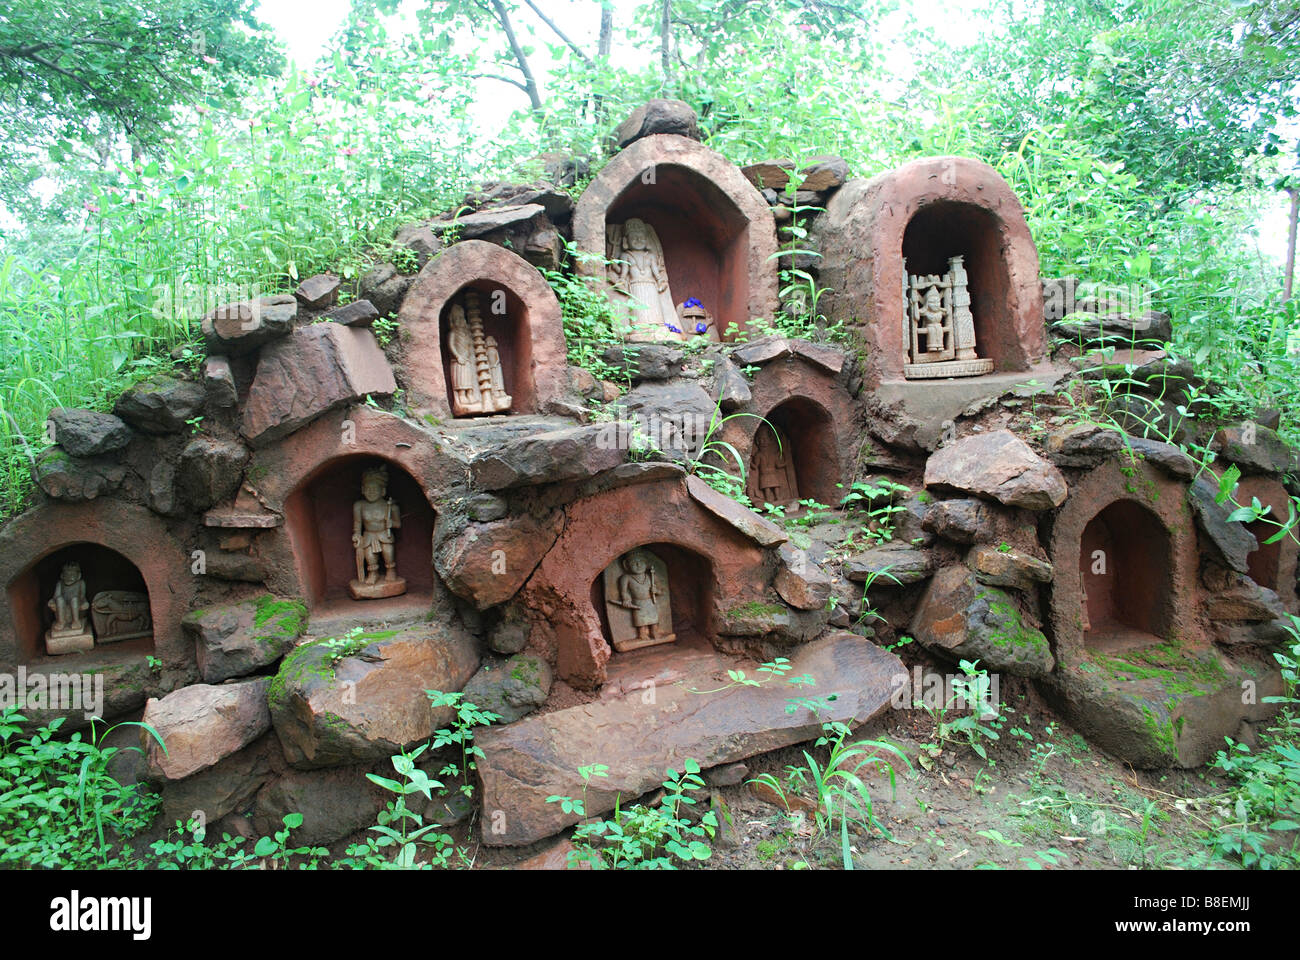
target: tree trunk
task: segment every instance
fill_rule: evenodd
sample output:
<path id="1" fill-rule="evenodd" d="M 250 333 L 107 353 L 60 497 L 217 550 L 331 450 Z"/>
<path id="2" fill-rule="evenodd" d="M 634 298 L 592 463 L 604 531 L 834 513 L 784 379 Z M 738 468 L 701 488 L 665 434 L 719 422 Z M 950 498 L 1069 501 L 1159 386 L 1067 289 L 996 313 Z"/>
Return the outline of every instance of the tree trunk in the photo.
<path id="1" fill-rule="evenodd" d="M 604 0 L 601 4 L 601 16 L 597 54 L 597 61 L 599 70 L 603 71 L 607 65 L 612 48 L 613 13 L 612 0 Z M 593 114 L 595 123 L 598 129 L 603 125 L 605 112 L 604 96 L 598 93 L 593 93 Z M 601 82 L 598 76 L 595 81 L 598 86 Z"/>
<path id="2" fill-rule="evenodd" d="M 661 62 L 665 85 L 671 78 L 671 59 L 670 55 L 671 39 L 671 0 L 663 0 L 662 5 L 661 40 Z"/>
<path id="3" fill-rule="evenodd" d="M 492 0 L 492 6 L 498 20 L 502 26 L 513 54 L 525 81 L 525 90 L 529 98 L 534 112 L 540 116 L 543 112 L 542 104 L 538 87 L 526 57 L 517 39 L 508 13 L 502 0 Z"/>
<path id="4" fill-rule="evenodd" d="M 1284 279 L 1283 302 L 1290 300 L 1292 296 L 1295 267 L 1297 236 L 1297 220 L 1300 213 L 1300 188 L 1293 187 L 1288 189 L 1291 201 L 1290 205 L 1287 252 L 1284 273 Z"/>

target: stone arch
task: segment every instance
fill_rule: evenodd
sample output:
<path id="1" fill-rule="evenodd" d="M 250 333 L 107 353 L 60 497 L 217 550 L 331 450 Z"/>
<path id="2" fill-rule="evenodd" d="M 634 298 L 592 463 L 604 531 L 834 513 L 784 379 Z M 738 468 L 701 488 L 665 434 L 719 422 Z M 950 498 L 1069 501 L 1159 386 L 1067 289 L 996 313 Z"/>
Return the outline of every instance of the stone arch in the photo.
<path id="1" fill-rule="evenodd" d="M 597 607 L 593 586 L 609 564 L 637 546 L 667 546 L 698 558 L 708 567 L 706 592 L 710 608 L 693 629 L 710 640 L 717 634 L 718 619 L 724 612 L 749 601 L 761 601 L 771 576 L 765 549 L 701 506 L 688 494 L 686 481 L 675 477 L 605 490 L 567 506 L 564 530 L 523 588 L 523 605 L 534 613 L 532 642 L 552 658 L 559 676 L 574 687 L 593 688 L 603 684 L 611 651 Z"/>
<path id="2" fill-rule="evenodd" d="M 1114 649 L 1176 639 L 1187 649 L 1204 643 L 1204 631 L 1196 616 L 1198 547 L 1185 486 L 1143 462 L 1123 466 L 1111 460 L 1071 482 L 1070 496 L 1051 519 L 1047 553 L 1054 567 L 1049 618 L 1058 663 L 1069 667 L 1081 661 L 1087 648 Z M 1094 549 L 1104 551 L 1110 593 L 1093 598 L 1093 591 L 1106 592 L 1091 573 Z M 1084 589 L 1089 592 L 1089 619 L 1098 618 L 1093 630 L 1084 631 Z M 1157 583 L 1145 583 L 1155 569 Z"/>
<path id="3" fill-rule="evenodd" d="M 1277 531 L 1277 527 L 1264 521 L 1247 524 L 1247 529 L 1256 537 L 1259 547 L 1247 556 L 1249 575 L 1261 586 L 1275 591 L 1287 609 L 1293 613 L 1300 611 L 1296 594 L 1297 554 L 1300 550 L 1295 539 L 1289 534 L 1274 544 L 1265 544 Z M 1236 498 L 1238 502 L 1249 504 L 1253 498 L 1258 498 L 1263 506 L 1271 507 L 1271 517 L 1279 521 L 1287 519 L 1290 497 L 1280 480 L 1259 474 L 1240 477 Z"/>
<path id="4" fill-rule="evenodd" d="M 446 248 L 423 267 L 405 298 L 398 315 L 403 330 L 404 358 L 408 394 L 414 407 L 444 418 L 451 415 L 443 340 L 447 312 L 454 297 L 469 289 L 478 291 L 483 301 L 485 327 L 498 338 L 509 391 L 513 399 L 511 413 L 535 413 L 563 392 L 565 384 L 566 348 L 558 300 L 538 269 L 508 249 L 482 240 L 466 240 Z M 504 315 L 492 314 L 493 302 L 503 302 Z"/>
<path id="5" fill-rule="evenodd" d="M 835 292 L 828 305 L 832 318 L 860 325 L 869 347 L 868 358 L 876 382 L 901 381 L 907 350 L 903 323 L 904 256 L 910 273 L 944 273 L 950 256 L 965 254 L 979 355 L 994 360 L 994 372 L 1025 372 L 1043 360 L 1046 345 L 1042 294 L 1037 252 L 1018 199 L 1002 176 L 985 163 L 965 157 L 920 158 L 869 180 L 852 180 L 833 196 L 816 227 L 821 243 L 823 284 Z"/>
<path id="6" fill-rule="evenodd" d="M 192 603 L 197 583 L 190 556 L 161 519 L 143 507 L 115 500 L 97 500 L 78 504 L 45 504 L 25 513 L 0 529 L 0 582 L 6 586 L 6 603 L 0 606 L 0 664 L 72 665 L 84 659 L 143 660 L 147 654 L 158 654 L 170 668 L 193 665 L 193 647 L 183 636 L 179 623 Z M 43 646 L 45 595 L 64 558 L 82 562 L 89 598 L 100 589 L 142 590 L 148 594 L 153 636 L 99 646 L 87 653 L 47 657 Z"/>
<path id="7" fill-rule="evenodd" d="M 1086 615 L 1084 641 L 1086 647 L 1104 650 L 1122 649 L 1163 639 L 1167 634 L 1172 602 L 1169 558 L 1170 538 L 1157 517 L 1146 507 L 1130 499 L 1118 499 L 1102 509 L 1086 524 L 1081 539 L 1079 563 Z"/>
<path id="8" fill-rule="evenodd" d="M 257 451 L 244 474 L 268 508 L 283 518 L 282 526 L 268 533 L 266 548 L 268 587 L 278 594 L 303 597 L 316 614 L 322 600 L 330 599 L 330 573 L 318 568 L 316 560 L 326 545 L 310 531 L 314 516 L 326 507 L 311 500 L 312 485 L 325 481 L 333 499 L 348 508 L 357 495 L 347 492 L 348 477 L 337 479 L 337 488 L 328 481 L 328 474 L 345 468 L 358 471 L 367 463 L 381 461 L 390 465 L 390 479 L 400 472 L 410 483 L 399 479 L 404 516 L 413 508 L 428 520 L 407 528 L 415 534 L 399 539 L 398 570 L 406 578 L 402 550 L 420 546 L 419 559 L 407 552 L 407 563 L 418 562 L 407 582 L 422 587 L 392 601 L 357 601 L 359 610 L 377 611 L 385 603 L 404 607 L 423 603 L 434 586 L 432 563 L 432 530 L 435 503 L 453 487 L 468 481 L 464 463 L 446 455 L 429 433 L 399 416 L 361 405 L 329 413 L 270 447 Z M 350 541 L 344 561 L 350 562 Z"/>
<path id="9" fill-rule="evenodd" d="M 832 506 L 837 504 L 844 494 L 835 484 L 845 483 L 847 465 L 852 463 L 855 449 L 854 427 L 856 420 L 856 405 L 839 380 L 822 368 L 797 356 L 767 363 L 755 375 L 750 385 L 751 401 L 734 412 L 755 415 L 734 417 L 723 426 L 722 438 L 733 445 L 745 461 L 748 480 L 758 430 L 766 429 L 754 416 L 768 418 L 777 411 L 779 429 L 789 435 L 793 429 L 799 436 L 795 444 L 796 479 L 803 497 L 811 497 Z M 806 475 L 801 482 L 797 475 L 801 467 Z M 727 463 L 729 471 L 735 464 Z"/>
<path id="10" fill-rule="evenodd" d="M 671 134 L 659 134 L 639 139 L 613 158 L 582 193 L 574 214 L 574 236 L 578 251 L 596 258 L 579 261 L 578 270 L 585 275 L 603 279 L 607 223 L 623 223 L 628 217 L 639 217 L 654 227 L 662 243 L 674 304 L 696 296 L 713 316 L 720 334 L 733 322 L 743 331 L 752 318 L 772 318 L 778 306 L 775 222 L 769 206 L 738 168 L 714 151 L 689 138 Z"/>

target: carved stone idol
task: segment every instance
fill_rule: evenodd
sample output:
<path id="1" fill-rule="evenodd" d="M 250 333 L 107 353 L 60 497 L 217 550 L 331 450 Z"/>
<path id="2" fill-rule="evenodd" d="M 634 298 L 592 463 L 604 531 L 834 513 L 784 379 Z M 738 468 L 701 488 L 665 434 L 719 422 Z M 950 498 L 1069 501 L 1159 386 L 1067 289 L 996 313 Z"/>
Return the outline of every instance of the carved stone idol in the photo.
<path id="1" fill-rule="evenodd" d="M 148 597 L 145 593 L 117 590 L 97 592 L 91 604 L 91 613 L 96 638 L 99 643 L 118 642 L 152 635 L 152 623 Z"/>
<path id="2" fill-rule="evenodd" d="M 670 290 L 665 258 L 659 239 L 653 227 L 638 218 L 631 218 L 621 225 L 609 225 L 607 232 L 608 277 L 625 318 L 627 339 L 647 341 L 685 340 Z"/>
<path id="3" fill-rule="evenodd" d="M 702 336 L 715 341 L 719 340 L 712 315 L 706 310 L 701 301 L 692 296 L 677 306 L 676 310 L 679 320 L 680 329 L 685 337 Z"/>
<path id="4" fill-rule="evenodd" d="M 606 611 L 614 649 L 621 652 L 674 641 L 667 567 L 663 560 L 646 548 L 636 548 L 605 568 L 603 579 Z"/>
<path id="5" fill-rule="evenodd" d="M 974 376 L 992 372 L 994 362 L 977 356 L 973 316 L 971 312 L 968 279 L 962 255 L 949 258 L 949 271 L 943 275 L 908 275 L 904 259 L 905 305 L 910 361 L 904 365 L 904 377 L 912 379 Z"/>
<path id="6" fill-rule="evenodd" d="M 359 600 L 398 596 L 406 592 L 406 582 L 396 574 L 394 531 L 400 527 L 400 512 L 394 500 L 387 496 L 388 471 L 386 467 L 380 466 L 366 470 L 362 479 L 362 498 L 353 504 L 353 540 L 357 576 L 349 585 L 351 596 Z M 383 569 L 382 578 L 380 574 L 381 561 Z"/>
<path id="7" fill-rule="evenodd" d="M 794 503 L 799 499 L 791 444 L 786 434 L 773 424 L 762 424 L 756 434 L 747 481 L 747 494 L 757 506 L 767 503 L 778 505 Z"/>
<path id="8" fill-rule="evenodd" d="M 464 294 L 464 305 L 454 303 L 450 310 L 450 326 L 448 338 L 453 396 L 453 411 L 456 416 L 503 412 L 510 409 L 512 398 L 506 391 L 498 344 L 494 337 L 485 337 L 477 291 L 470 290 Z"/>
<path id="9" fill-rule="evenodd" d="M 86 587 L 78 562 L 68 562 L 63 565 L 53 596 L 47 604 L 54 614 L 54 623 L 45 635 L 46 650 L 49 655 L 61 655 L 91 650 L 94 646 L 94 637 L 84 615 L 89 608 L 86 593 Z"/>

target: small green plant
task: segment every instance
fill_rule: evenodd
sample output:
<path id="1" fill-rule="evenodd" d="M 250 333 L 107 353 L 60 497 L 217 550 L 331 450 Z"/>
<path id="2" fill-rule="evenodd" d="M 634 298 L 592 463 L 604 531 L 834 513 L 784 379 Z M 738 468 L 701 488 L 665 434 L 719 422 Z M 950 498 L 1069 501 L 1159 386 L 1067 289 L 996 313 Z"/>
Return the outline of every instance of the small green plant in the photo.
<path id="1" fill-rule="evenodd" d="M 375 335 L 377 341 L 381 348 L 388 346 L 399 329 L 399 324 L 397 320 L 387 317 L 379 317 L 372 322 L 371 328 Z"/>
<path id="2" fill-rule="evenodd" d="M 1002 713 L 990 698 L 992 680 L 987 671 L 978 667 L 979 662 L 962 659 L 958 662 L 963 675 L 952 681 L 952 696 L 946 697 L 942 705 L 927 704 L 923 701 L 916 701 L 914 706 L 923 709 L 935 723 L 935 743 L 924 745 L 930 757 L 936 756 L 947 743 L 956 741 L 968 747 L 982 759 L 988 760 L 986 741 L 1000 740 L 998 729 L 1001 725 Z M 950 714 L 955 708 L 963 711 L 957 717 Z"/>
<path id="3" fill-rule="evenodd" d="M 389 252 L 389 260 L 399 273 L 408 275 L 416 272 L 419 268 L 419 258 L 417 253 L 408 247 L 402 246 L 394 246 Z"/>
<path id="4" fill-rule="evenodd" d="M 200 415 L 188 419 L 184 422 L 191 428 L 191 433 L 196 435 L 201 432 L 204 417 Z"/>
<path id="5" fill-rule="evenodd" d="M 484 756 L 482 749 L 473 743 L 475 727 L 489 725 L 503 718 L 499 715 L 480 708 L 474 704 L 463 700 L 463 693 L 447 693 L 428 689 L 427 694 L 432 709 L 448 707 L 455 711 L 451 727 L 436 730 L 430 742 L 434 750 L 452 746 L 459 751 L 460 761 L 446 764 L 439 770 L 439 775 L 462 779 L 458 790 L 470 799 L 473 794 L 473 786 L 470 780 L 471 773 L 476 767 L 476 759 Z"/>
<path id="6" fill-rule="evenodd" d="M 907 509 L 899 501 L 900 497 L 910 492 L 910 486 L 886 479 L 878 479 L 873 481 L 854 481 L 845 495 L 841 498 L 840 504 L 854 519 L 855 525 L 861 525 L 861 533 L 867 544 L 877 544 L 893 540 L 896 515 Z M 849 544 L 853 543 L 857 535 L 850 535 Z M 838 484 L 841 490 L 844 485 Z"/>
<path id="7" fill-rule="evenodd" d="M 638 804 L 623 809 L 617 801 L 611 818 L 580 824 L 573 833 L 574 850 L 568 854 L 570 868 L 584 862 L 594 869 L 675 869 L 678 863 L 690 864 L 708 859 L 712 852 L 709 842 L 716 834 L 717 818 L 713 811 L 706 812 L 694 821 L 685 812 L 700 801 L 693 795 L 705 786 L 699 762 L 687 758 L 681 774 L 670 767 L 662 784 L 664 796 L 653 806 Z M 604 776 L 607 766 L 594 765 L 583 769 L 584 797 L 581 802 L 569 797 L 551 796 L 547 801 L 559 803 L 567 814 L 586 815 L 586 785 L 594 774 Z"/>
<path id="8" fill-rule="evenodd" d="M 814 743 L 814 748 L 825 747 L 829 753 L 824 763 L 807 750 L 802 751 L 805 765 L 787 767 L 787 779 L 784 785 L 768 772 L 751 780 L 769 788 L 789 811 L 788 792 L 801 795 L 807 790 L 818 832 L 830 835 L 838 822 L 841 858 L 845 869 L 853 869 L 849 835 L 851 828 L 868 834 L 876 832 L 889 839 L 894 839 L 887 827 L 876 815 L 869 791 L 861 776 L 876 768 L 887 773 L 892 795 L 896 788 L 895 760 L 912 769 L 905 755 L 894 745 L 885 741 L 866 741 L 846 742 L 852 730 L 843 722 L 830 721 L 822 723 L 822 734 Z"/>
<path id="9" fill-rule="evenodd" d="M 391 762 L 400 780 L 367 774 L 367 778 L 395 796 L 379 815 L 377 824 L 369 829 L 378 837 L 367 837 L 366 842 L 351 845 L 336 866 L 361 870 L 368 866 L 383 869 L 416 869 L 428 866 L 446 867 L 454 851 L 454 841 L 446 833 L 436 833 L 438 824 L 424 824 L 423 817 L 408 805 L 407 798 L 417 793 L 432 801 L 432 790 L 442 788 L 441 783 L 428 777 L 415 762 L 430 745 L 424 744 L 410 752 L 404 751 L 392 757 Z M 430 857 L 426 863 L 419 863 L 417 859 L 422 852 Z"/>

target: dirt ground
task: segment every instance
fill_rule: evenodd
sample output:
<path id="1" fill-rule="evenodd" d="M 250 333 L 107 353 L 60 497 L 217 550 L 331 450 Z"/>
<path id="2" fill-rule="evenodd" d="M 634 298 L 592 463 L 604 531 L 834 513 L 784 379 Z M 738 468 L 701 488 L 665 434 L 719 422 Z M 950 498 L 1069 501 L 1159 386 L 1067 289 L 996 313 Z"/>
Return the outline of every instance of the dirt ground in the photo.
<path id="1" fill-rule="evenodd" d="M 984 740 L 988 759 L 982 759 L 966 744 L 946 744 L 934 757 L 935 720 L 922 709 L 891 710 L 855 731 L 850 740 L 886 741 L 899 747 L 912 768 L 895 761 L 895 788 L 883 770 L 861 770 L 881 830 L 853 830 L 849 838 L 853 869 L 1114 869 L 1230 867 L 1222 860 L 1211 862 L 1197 834 L 1205 829 L 1215 798 L 1227 785 L 1209 770 L 1138 771 L 1095 748 L 1058 719 L 1028 683 L 1004 677 L 1001 696 L 1005 706 L 996 741 Z M 731 818 L 713 842 L 713 855 L 698 868 L 721 870 L 843 869 L 840 822 L 826 832 L 791 799 L 788 814 L 773 796 L 761 800 L 751 783 L 715 788 Z M 746 760 L 749 780 L 766 773 L 788 786 L 791 768 L 806 766 L 805 749 L 820 763 L 826 759 L 826 748 L 803 744 Z M 554 839 L 519 852 L 482 847 L 463 823 L 455 832 L 476 868 L 506 868 L 558 846 Z"/>

